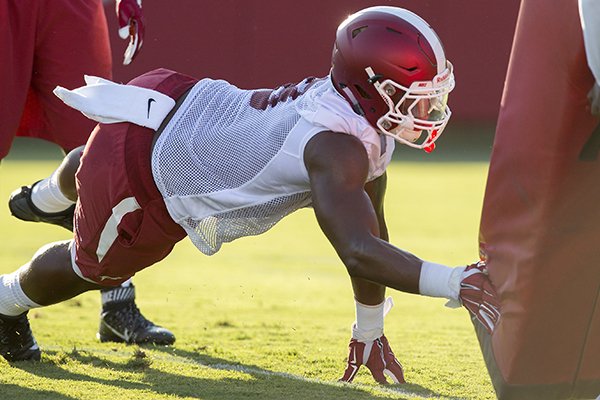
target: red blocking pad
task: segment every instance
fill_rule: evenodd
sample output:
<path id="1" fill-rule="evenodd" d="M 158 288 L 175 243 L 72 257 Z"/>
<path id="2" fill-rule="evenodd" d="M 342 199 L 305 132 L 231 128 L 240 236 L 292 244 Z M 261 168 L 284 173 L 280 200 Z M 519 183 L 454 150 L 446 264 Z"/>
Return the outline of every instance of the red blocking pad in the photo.
<path id="1" fill-rule="evenodd" d="M 587 93 L 595 82 L 587 64 L 576 0 L 549 2 L 545 0 L 523 0 L 519 13 L 491 159 L 480 228 L 480 251 L 487 260 L 490 276 L 501 297 L 502 317 L 492 337 L 475 324 L 486 363 L 499 399 L 529 399 L 597 398 L 600 390 L 600 121 L 591 115 L 587 106 Z"/>

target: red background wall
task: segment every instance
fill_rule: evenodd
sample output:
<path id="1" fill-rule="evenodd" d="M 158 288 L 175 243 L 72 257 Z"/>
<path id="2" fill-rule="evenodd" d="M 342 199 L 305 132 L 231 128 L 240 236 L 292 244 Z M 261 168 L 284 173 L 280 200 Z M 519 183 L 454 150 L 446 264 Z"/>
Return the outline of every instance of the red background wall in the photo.
<path id="1" fill-rule="evenodd" d="M 113 3 L 106 4 L 106 10 L 113 47 L 114 76 L 117 81 L 127 81 L 133 77 L 154 68 L 163 67 L 174 69 L 198 77 L 224 78 L 243 88 L 273 87 L 283 83 L 298 81 L 306 76 L 325 76 L 328 72 L 332 46 L 337 25 L 348 15 L 357 10 L 371 5 L 394 5 L 412 10 L 429 22 L 441 38 L 449 60 L 454 63 L 457 86 L 450 99 L 454 122 L 496 122 L 520 0 L 406 0 L 402 1 L 328 0 L 285 0 L 273 1 L 261 0 L 144 0 L 143 4 L 147 30 L 143 50 L 130 66 L 121 65 L 126 42 L 118 37 Z"/>

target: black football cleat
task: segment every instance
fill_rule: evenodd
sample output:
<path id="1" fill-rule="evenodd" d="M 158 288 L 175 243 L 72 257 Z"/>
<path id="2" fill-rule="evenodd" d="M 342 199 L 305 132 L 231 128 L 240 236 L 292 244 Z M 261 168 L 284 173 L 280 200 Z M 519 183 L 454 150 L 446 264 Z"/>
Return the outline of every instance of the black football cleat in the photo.
<path id="1" fill-rule="evenodd" d="M 98 339 L 102 342 L 124 342 L 130 344 L 145 344 L 170 345 L 175 342 L 175 335 L 167 329 L 156 325 L 143 316 L 135 303 L 135 290 L 133 285 L 125 287 L 119 287 L 112 289 L 102 289 L 103 307 L 101 314 L 99 330 L 97 334 Z"/>
<path id="2" fill-rule="evenodd" d="M 34 205 L 31 199 L 32 187 L 39 182 L 37 182 L 29 186 L 23 186 L 19 189 L 15 190 L 11 195 L 8 204 L 12 215 L 21 220 L 35 222 L 44 222 L 60 226 L 70 231 L 73 231 L 73 220 L 75 205 L 70 206 L 69 208 L 61 212 L 55 213 L 47 213 L 40 210 Z"/>
<path id="3" fill-rule="evenodd" d="M 35 339 L 32 334 L 27 316 L 27 312 L 15 317 L 0 315 L 0 354 L 9 362 L 30 360 L 39 361 L 41 357 L 41 352 Z"/>

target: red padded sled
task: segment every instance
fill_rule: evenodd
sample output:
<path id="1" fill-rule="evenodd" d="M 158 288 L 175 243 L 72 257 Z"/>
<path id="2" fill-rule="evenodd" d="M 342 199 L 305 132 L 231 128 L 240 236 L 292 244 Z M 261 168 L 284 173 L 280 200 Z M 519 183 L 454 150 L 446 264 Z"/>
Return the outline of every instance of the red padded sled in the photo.
<path id="1" fill-rule="evenodd" d="M 586 60 L 576 0 L 551 1 L 545 0 L 522 0 L 492 154 L 480 229 L 480 248 L 488 263 L 491 278 L 500 293 L 503 308 L 501 320 L 492 338 L 476 327 L 485 360 L 499 399 L 541 399 L 596 398 L 600 393 L 600 122 L 588 112 L 586 96 L 594 81 Z"/>

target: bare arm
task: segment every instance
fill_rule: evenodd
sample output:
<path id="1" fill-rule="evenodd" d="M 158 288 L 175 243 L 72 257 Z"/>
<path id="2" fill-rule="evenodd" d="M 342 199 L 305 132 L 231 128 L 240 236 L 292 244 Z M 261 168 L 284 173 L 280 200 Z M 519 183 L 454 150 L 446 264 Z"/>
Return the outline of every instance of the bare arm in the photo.
<path id="1" fill-rule="evenodd" d="M 307 145 L 304 158 L 309 172 L 313 197 L 313 206 L 320 226 L 346 267 L 351 277 L 363 279 L 410 293 L 418 293 L 419 276 L 422 261 L 416 256 L 397 248 L 386 242 L 387 232 L 383 218 L 383 189 L 376 186 L 383 181 L 373 183 L 374 187 L 367 184 L 368 194 L 365 190 L 368 168 L 367 156 L 363 146 L 357 139 L 350 136 L 331 132 L 316 135 Z M 371 197 L 376 200 L 378 191 L 382 201 L 374 206 Z"/>
<path id="2" fill-rule="evenodd" d="M 387 174 L 385 171 L 383 175 L 372 181 L 365 184 L 364 189 L 370 199 L 375 211 L 379 227 L 379 237 L 385 241 L 389 241 L 389 237 L 384 215 L 384 201 L 387 184 Z"/>
<path id="3" fill-rule="evenodd" d="M 364 188 L 374 208 L 378 222 L 379 232 L 379 236 L 382 240 L 389 241 L 387 228 L 384 217 L 384 201 L 387 179 L 385 172 L 382 176 L 366 184 Z M 351 277 L 351 279 L 355 300 L 364 305 L 379 305 L 384 301 L 385 297 L 386 286 L 361 278 L 355 277 Z"/>

